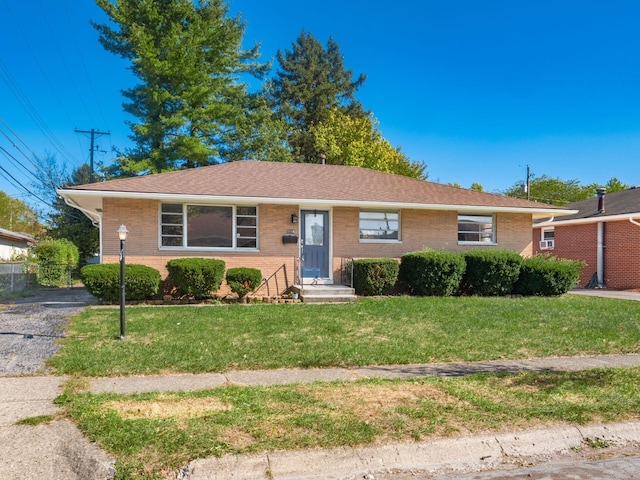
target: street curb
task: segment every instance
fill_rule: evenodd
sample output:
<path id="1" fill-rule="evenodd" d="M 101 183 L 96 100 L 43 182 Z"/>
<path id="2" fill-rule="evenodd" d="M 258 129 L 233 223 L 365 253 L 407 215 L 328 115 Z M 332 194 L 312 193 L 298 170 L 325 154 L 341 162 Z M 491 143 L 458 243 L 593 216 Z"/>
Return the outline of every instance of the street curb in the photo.
<path id="1" fill-rule="evenodd" d="M 581 447 L 587 439 L 595 439 L 618 444 L 640 442 L 640 422 L 585 426 L 567 426 L 508 433 L 488 434 L 414 443 L 384 445 L 375 447 L 322 449 L 295 451 L 281 451 L 269 453 L 232 456 L 196 460 L 183 467 L 178 476 L 178 480 L 226 480 L 230 479 L 259 480 L 341 480 L 359 478 L 371 473 L 393 470 L 418 470 L 433 473 L 461 473 L 487 470 L 506 464 L 512 464 L 519 459 L 548 456 Z"/>
<path id="2" fill-rule="evenodd" d="M 62 420 L 50 424 L 60 438 L 61 445 L 60 449 L 63 455 L 69 460 L 69 464 L 71 468 L 77 475 L 79 479 L 88 480 L 110 480 L 114 478 L 115 474 L 115 459 L 110 457 L 95 444 L 86 439 L 76 426 L 66 420 Z"/>

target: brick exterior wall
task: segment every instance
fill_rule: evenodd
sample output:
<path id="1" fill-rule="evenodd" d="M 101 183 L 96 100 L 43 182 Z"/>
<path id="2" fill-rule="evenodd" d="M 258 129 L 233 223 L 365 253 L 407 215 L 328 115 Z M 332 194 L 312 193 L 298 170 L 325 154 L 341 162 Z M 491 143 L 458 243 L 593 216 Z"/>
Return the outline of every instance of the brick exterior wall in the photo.
<path id="1" fill-rule="evenodd" d="M 119 242 L 116 232 L 120 224 L 125 224 L 129 231 L 126 255 L 127 263 L 138 263 L 150 266 L 160 271 L 163 278 L 167 277 L 166 262 L 174 258 L 185 257 L 210 257 L 224 260 L 228 268 L 240 266 L 258 268 L 266 278 L 285 264 L 289 283 L 294 283 L 294 260 L 298 255 L 298 246 L 294 244 L 283 244 L 281 237 L 293 231 L 293 235 L 299 236 L 299 224 L 291 224 L 291 214 L 299 214 L 299 205 L 258 205 L 259 252 L 249 251 L 166 250 L 159 248 L 159 201 L 104 198 L 103 203 L 102 245 L 103 263 L 114 263 L 119 261 Z M 340 257 L 366 258 L 377 257 L 399 258 L 404 253 L 427 248 L 460 251 L 476 248 L 509 249 L 526 256 L 532 255 L 531 214 L 496 214 L 497 246 L 457 245 L 457 211 L 401 210 L 401 242 L 383 243 L 361 243 L 358 238 L 359 208 L 336 207 L 332 211 L 333 257 L 333 277 L 335 284 L 340 281 Z"/>
<path id="2" fill-rule="evenodd" d="M 640 227 L 633 224 L 626 220 L 606 222 L 604 226 L 604 278 L 606 287 L 614 289 L 640 288 Z M 582 287 L 586 286 L 592 277 L 597 271 L 597 223 L 558 226 L 554 227 L 554 250 L 539 250 L 539 243 L 541 232 L 540 227 L 533 230 L 534 253 L 550 253 L 560 258 L 564 258 L 587 262 L 579 281 Z"/>

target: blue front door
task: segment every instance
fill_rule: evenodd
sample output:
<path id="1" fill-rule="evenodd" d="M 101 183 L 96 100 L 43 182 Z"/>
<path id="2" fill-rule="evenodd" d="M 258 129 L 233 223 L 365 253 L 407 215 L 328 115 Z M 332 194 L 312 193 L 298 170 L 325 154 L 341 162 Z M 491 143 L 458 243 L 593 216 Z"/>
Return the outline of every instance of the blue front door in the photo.
<path id="1" fill-rule="evenodd" d="M 302 268 L 302 278 L 329 278 L 329 266 L 330 262 L 329 253 L 329 211 L 303 210 L 301 214 L 302 219 L 301 226 Z"/>

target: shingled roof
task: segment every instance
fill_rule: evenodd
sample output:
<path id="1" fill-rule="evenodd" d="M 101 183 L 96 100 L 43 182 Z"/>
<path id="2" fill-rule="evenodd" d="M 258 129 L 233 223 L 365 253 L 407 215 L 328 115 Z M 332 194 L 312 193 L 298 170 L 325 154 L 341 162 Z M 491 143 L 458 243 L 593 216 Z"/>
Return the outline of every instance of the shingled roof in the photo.
<path id="1" fill-rule="evenodd" d="M 82 197 L 124 197 L 167 198 L 171 196 L 205 200 L 224 199 L 241 199 L 259 202 L 323 203 L 328 205 L 367 204 L 409 206 L 414 205 L 418 208 L 436 208 L 446 206 L 463 206 L 485 207 L 489 210 L 528 211 L 538 216 L 568 213 L 565 209 L 500 195 L 470 190 L 437 183 L 350 166 L 250 161 L 241 161 L 197 168 L 70 187 L 58 192 L 63 196 L 72 199 L 77 205 Z"/>
<path id="2" fill-rule="evenodd" d="M 604 218 L 621 217 L 627 218 L 631 216 L 635 216 L 640 217 L 640 187 L 632 187 L 632 188 L 604 195 L 604 212 L 598 211 L 598 200 L 597 196 L 578 202 L 571 203 L 564 206 L 566 209 L 577 210 L 577 213 L 566 215 L 553 220 L 554 224 L 571 221 L 575 223 L 580 222 L 600 221 Z M 541 218 L 540 223 L 546 221 Z"/>

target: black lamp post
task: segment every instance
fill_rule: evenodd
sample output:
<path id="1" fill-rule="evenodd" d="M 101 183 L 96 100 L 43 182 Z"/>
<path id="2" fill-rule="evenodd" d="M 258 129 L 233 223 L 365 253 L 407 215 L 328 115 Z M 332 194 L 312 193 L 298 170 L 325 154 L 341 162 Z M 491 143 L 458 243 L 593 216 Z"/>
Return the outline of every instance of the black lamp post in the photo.
<path id="1" fill-rule="evenodd" d="M 125 336 L 125 244 L 128 231 L 125 225 L 121 225 L 117 231 L 120 242 L 120 339 L 123 340 Z"/>

